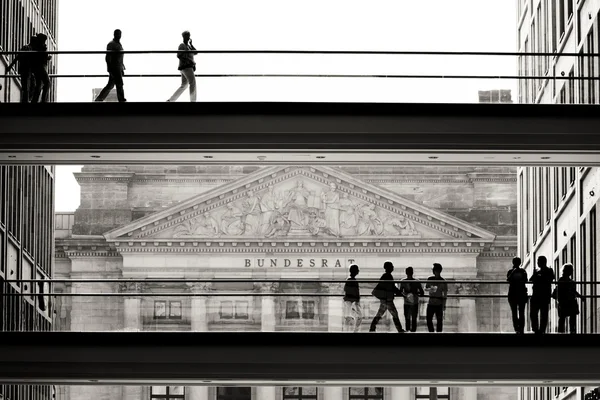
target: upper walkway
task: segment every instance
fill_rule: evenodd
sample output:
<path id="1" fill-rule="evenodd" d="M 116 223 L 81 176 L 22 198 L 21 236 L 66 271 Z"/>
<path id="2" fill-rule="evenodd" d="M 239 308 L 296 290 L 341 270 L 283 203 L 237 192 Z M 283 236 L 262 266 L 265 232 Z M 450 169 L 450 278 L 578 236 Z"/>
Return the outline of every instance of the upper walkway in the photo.
<path id="1" fill-rule="evenodd" d="M 595 165 L 600 163 L 600 115 L 597 105 L 458 104 L 291 103 L 95 103 L 3 104 L 0 108 L 0 163 L 61 164 L 84 163 L 243 163 L 342 164 L 355 162 L 445 164 L 460 163 L 528 165 L 556 164 Z"/>

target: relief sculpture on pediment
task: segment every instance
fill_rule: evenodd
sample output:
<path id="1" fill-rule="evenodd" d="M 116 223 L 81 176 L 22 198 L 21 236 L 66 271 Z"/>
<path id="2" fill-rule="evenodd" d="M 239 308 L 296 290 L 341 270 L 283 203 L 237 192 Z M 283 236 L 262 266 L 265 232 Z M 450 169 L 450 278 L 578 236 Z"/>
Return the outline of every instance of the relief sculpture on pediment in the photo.
<path id="1" fill-rule="evenodd" d="M 294 181 L 285 181 L 275 186 L 271 184 L 261 191 L 251 189 L 246 192 L 242 199 L 227 202 L 225 205 L 183 222 L 174 228 L 174 237 L 248 237 L 265 238 L 288 237 L 329 237 L 333 238 L 352 237 L 379 237 L 418 236 L 419 233 L 413 221 L 400 214 L 396 214 L 385 210 L 373 203 L 352 197 L 348 190 L 340 189 L 336 183 L 330 182 L 325 184 L 299 179 Z"/>

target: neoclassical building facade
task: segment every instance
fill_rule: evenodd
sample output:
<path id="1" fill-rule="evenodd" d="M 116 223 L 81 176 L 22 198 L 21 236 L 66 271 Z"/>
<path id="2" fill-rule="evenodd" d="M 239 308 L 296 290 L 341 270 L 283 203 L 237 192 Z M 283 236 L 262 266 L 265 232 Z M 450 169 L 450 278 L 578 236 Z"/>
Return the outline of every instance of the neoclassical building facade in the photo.
<path id="1" fill-rule="evenodd" d="M 418 279 L 430 277 L 432 264 L 441 262 L 445 279 L 504 279 L 512 257 L 516 256 L 516 171 L 510 168 L 474 167 L 270 166 L 92 166 L 75 175 L 81 187 L 81 204 L 76 212 L 56 215 L 56 278 L 169 279 L 173 282 L 107 283 L 69 283 L 55 290 L 76 293 L 118 293 L 122 296 L 92 297 L 60 297 L 55 328 L 65 330 L 318 331 L 345 332 L 342 302 L 343 283 L 319 282 L 325 280 L 345 281 L 350 263 L 357 263 L 361 270 L 358 279 L 379 279 L 384 261 L 390 260 L 396 265 L 395 279 L 404 278 L 404 268 L 412 266 Z M 60 398 L 76 400 L 91 396 L 130 399 L 303 399 L 414 399 L 428 395 L 425 388 L 261 388 L 243 389 L 195 387 L 180 388 L 104 387 L 74 387 L 61 389 Z M 443 330 L 451 332 L 512 331 L 508 308 L 503 298 L 465 297 L 449 299 Z M 439 388 L 439 396 L 466 400 L 512 398 L 517 391 L 479 388 Z M 506 289 L 502 285 L 449 284 L 450 294 L 502 294 Z M 362 284 L 364 319 L 361 330 L 366 332 L 379 303 L 369 294 L 373 285 Z M 378 331 L 395 331 L 388 315 L 379 324 Z M 421 305 L 419 331 L 425 331 L 425 300 Z M 402 311 L 402 299 L 396 299 L 398 309 Z M 232 279 L 249 282 L 226 282 Z M 313 281 L 298 283 L 294 279 Z"/>

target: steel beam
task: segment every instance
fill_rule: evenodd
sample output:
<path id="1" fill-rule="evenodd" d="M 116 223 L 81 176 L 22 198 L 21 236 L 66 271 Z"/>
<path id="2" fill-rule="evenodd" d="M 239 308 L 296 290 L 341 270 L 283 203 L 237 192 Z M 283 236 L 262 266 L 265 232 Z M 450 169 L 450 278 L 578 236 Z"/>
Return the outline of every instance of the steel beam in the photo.
<path id="1" fill-rule="evenodd" d="M 87 333 L 65 332 L 0 332 L 0 383 L 104 384 L 146 384 L 150 382 L 184 382 L 189 384 L 208 385 L 243 383 L 255 385 L 296 382 L 311 382 L 315 384 L 374 383 L 390 385 L 421 384 L 487 385 L 510 384 L 533 385 L 568 384 L 579 385 L 600 381 L 600 348 L 597 335 L 545 335 L 421 333 L 402 334 L 392 333 L 349 333 L 175 332 L 103 332 Z"/>

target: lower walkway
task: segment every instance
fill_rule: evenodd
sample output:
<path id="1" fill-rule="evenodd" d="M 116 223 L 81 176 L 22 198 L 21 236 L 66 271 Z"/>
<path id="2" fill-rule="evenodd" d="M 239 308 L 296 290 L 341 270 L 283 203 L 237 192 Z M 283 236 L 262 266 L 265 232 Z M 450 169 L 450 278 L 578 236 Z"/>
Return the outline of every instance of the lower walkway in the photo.
<path id="1" fill-rule="evenodd" d="M 584 386 L 600 381 L 600 350 L 598 335 L 549 335 L 412 333 L 407 334 L 359 333 L 297 333 L 171 332 L 2 332 L 0 336 L 0 383 L 109 384 L 146 384 L 151 380 L 215 386 L 220 382 L 260 385 L 269 382 L 311 382 L 319 385 L 349 382 L 392 385 L 425 382 L 482 386 L 503 384 Z"/>

